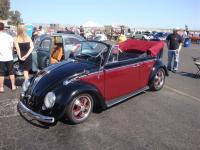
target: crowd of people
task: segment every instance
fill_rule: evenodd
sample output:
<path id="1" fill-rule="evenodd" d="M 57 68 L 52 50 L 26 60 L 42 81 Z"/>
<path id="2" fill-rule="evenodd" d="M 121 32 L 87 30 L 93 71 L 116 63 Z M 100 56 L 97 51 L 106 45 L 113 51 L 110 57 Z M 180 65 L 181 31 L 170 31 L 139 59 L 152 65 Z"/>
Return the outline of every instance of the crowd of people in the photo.
<path id="1" fill-rule="evenodd" d="M 33 41 L 41 35 L 46 33 L 45 32 L 42 27 L 42 26 L 37 27 L 39 28 L 35 27 L 33 29 L 32 36 L 31 37 L 32 41 Z"/>

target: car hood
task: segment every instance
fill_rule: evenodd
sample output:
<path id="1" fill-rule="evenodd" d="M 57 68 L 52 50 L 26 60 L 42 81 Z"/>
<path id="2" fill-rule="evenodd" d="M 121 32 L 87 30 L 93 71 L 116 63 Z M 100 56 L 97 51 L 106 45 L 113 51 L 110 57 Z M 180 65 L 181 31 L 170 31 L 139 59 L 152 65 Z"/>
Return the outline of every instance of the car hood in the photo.
<path id="1" fill-rule="evenodd" d="M 38 96 L 45 94 L 55 86 L 61 81 L 65 80 L 63 79 L 71 78 L 77 75 L 86 73 L 87 72 L 96 68 L 98 67 L 93 63 L 92 63 L 85 61 L 67 60 L 69 61 L 64 61 L 60 63 L 52 65 L 39 72 L 36 76 L 32 79 L 30 88 L 29 89 L 29 93 L 33 93 L 37 95 Z"/>

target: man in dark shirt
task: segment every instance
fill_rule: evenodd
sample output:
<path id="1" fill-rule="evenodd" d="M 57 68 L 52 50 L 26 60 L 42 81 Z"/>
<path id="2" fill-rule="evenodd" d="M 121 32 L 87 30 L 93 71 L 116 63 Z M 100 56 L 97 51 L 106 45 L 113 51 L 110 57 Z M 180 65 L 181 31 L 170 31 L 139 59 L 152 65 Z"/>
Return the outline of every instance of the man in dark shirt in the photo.
<path id="1" fill-rule="evenodd" d="M 167 40 L 168 52 L 168 64 L 167 66 L 168 70 L 172 71 L 172 72 L 176 73 L 176 72 L 178 69 L 179 57 L 179 53 L 182 47 L 182 39 L 180 35 L 178 33 L 178 29 L 176 28 L 177 29 L 173 29 L 173 33 L 169 35 L 168 36 L 166 40 Z M 173 64 L 173 68 L 172 66 Z"/>
<path id="2" fill-rule="evenodd" d="M 80 37 L 81 35 L 84 39 L 85 37 L 85 35 L 83 26 L 80 26 Z"/>

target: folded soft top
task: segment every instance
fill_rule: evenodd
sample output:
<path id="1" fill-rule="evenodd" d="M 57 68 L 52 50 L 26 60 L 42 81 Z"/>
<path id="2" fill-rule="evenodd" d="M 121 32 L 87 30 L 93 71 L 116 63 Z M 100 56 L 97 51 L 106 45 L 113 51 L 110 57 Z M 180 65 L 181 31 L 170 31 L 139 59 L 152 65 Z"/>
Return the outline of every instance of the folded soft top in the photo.
<path id="1" fill-rule="evenodd" d="M 120 49 L 123 51 L 131 51 L 138 50 L 136 51 L 148 52 L 146 51 L 150 52 L 150 53 L 152 57 L 157 56 L 157 55 L 164 46 L 164 42 L 158 41 L 151 41 L 137 40 L 129 39 L 123 42 L 118 44 Z"/>

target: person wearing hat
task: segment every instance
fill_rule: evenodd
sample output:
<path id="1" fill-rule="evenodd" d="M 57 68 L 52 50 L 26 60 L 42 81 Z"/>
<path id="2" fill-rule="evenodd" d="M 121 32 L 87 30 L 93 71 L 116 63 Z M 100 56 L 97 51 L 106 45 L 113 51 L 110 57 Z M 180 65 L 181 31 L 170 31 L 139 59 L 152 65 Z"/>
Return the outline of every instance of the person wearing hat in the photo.
<path id="1" fill-rule="evenodd" d="M 179 57 L 179 53 L 182 47 L 182 37 L 178 34 L 179 28 L 174 28 L 173 31 L 173 33 L 167 36 L 169 37 L 166 38 L 168 50 L 168 64 L 167 66 L 168 70 L 173 72 L 176 73 L 178 69 Z"/>

